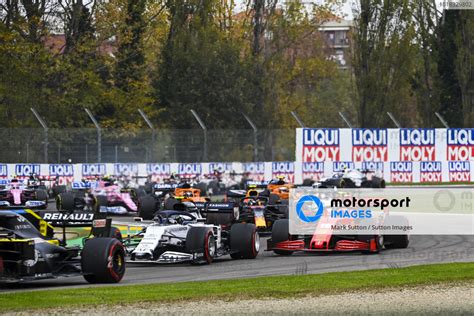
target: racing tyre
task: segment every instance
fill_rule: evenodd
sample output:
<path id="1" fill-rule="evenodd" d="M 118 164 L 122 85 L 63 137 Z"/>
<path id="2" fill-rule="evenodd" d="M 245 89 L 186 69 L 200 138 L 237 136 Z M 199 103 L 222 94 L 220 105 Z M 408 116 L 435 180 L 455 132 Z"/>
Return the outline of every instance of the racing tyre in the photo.
<path id="1" fill-rule="evenodd" d="M 272 229 L 271 237 L 272 239 L 273 244 L 276 244 L 284 241 L 288 241 L 290 237 L 289 232 L 289 220 L 287 219 L 281 219 L 283 220 L 278 220 L 274 222 Z M 280 250 L 276 249 L 275 248 L 274 253 L 281 255 L 286 255 L 286 256 L 290 255 L 294 252 L 293 251 L 285 250 Z"/>
<path id="2" fill-rule="evenodd" d="M 36 199 L 40 201 L 44 201 L 45 203 L 45 205 L 38 208 L 42 209 L 46 209 L 48 205 L 48 201 L 49 197 L 47 191 L 42 189 L 38 189 L 35 191 Z"/>
<path id="3" fill-rule="evenodd" d="M 93 238 L 86 241 L 85 245 L 81 254 L 81 263 L 83 275 L 86 281 L 90 283 L 119 283 L 125 274 L 125 252 L 122 243 L 115 238 Z"/>
<path id="4" fill-rule="evenodd" d="M 97 213 L 101 213 L 101 206 L 106 206 L 108 205 L 108 201 L 106 196 L 104 195 L 98 195 L 96 196 L 95 197 L 95 212 Z"/>
<path id="5" fill-rule="evenodd" d="M 52 193 L 53 197 L 57 197 L 59 194 L 67 192 L 66 191 L 66 186 L 64 185 L 57 185 L 52 188 Z"/>
<path id="6" fill-rule="evenodd" d="M 277 204 L 280 200 L 280 196 L 279 196 L 276 194 L 270 194 L 269 197 L 268 203 L 269 205 L 273 205 Z"/>
<path id="7" fill-rule="evenodd" d="M 70 211 L 74 211 L 75 207 L 75 198 L 73 194 L 69 193 L 60 193 L 56 198 L 56 207 L 59 212 Z"/>
<path id="8" fill-rule="evenodd" d="M 194 259 L 193 263 L 198 263 L 203 262 L 209 264 L 212 262 L 216 254 L 216 242 L 211 228 L 203 227 L 191 227 L 188 232 L 186 238 L 186 252 L 192 254 L 198 253 L 202 253 L 204 257 Z"/>
<path id="9" fill-rule="evenodd" d="M 372 180 L 372 188 L 385 188 L 385 181 L 382 179 L 377 177 L 373 177 Z"/>
<path id="10" fill-rule="evenodd" d="M 173 198 L 167 198 L 164 203 L 164 210 L 174 210 L 174 205 L 180 202 L 177 200 Z"/>
<path id="11" fill-rule="evenodd" d="M 144 219 L 145 220 L 152 220 L 156 211 L 156 199 L 151 196 L 144 196 L 139 198 L 138 207 L 138 216 Z"/>
<path id="12" fill-rule="evenodd" d="M 231 252 L 230 256 L 234 259 L 254 259 L 258 255 L 260 248 L 260 242 L 259 235 L 256 228 L 255 224 L 245 223 L 238 223 L 231 226 L 230 235 L 230 244 Z"/>
<path id="13" fill-rule="evenodd" d="M 403 248 L 407 248 L 409 244 L 409 237 L 407 233 L 402 235 L 384 235 L 384 242 L 385 248 L 390 249 Z M 388 216 L 383 225 L 409 226 L 408 219 L 403 216 Z"/>
<path id="14" fill-rule="evenodd" d="M 194 188 L 196 188 L 200 190 L 201 196 L 206 196 L 207 194 L 207 187 L 206 183 L 202 182 L 200 182 L 195 185 L 194 184 Z"/>
<path id="15" fill-rule="evenodd" d="M 302 186 L 305 187 L 310 187 L 316 182 L 312 179 L 309 179 L 307 178 L 303 180 Z"/>
<path id="16" fill-rule="evenodd" d="M 211 181 L 210 183 L 209 181 L 208 188 L 209 194 L 215 195 L 219 194 L 219 186 L 217 181 Z"/>

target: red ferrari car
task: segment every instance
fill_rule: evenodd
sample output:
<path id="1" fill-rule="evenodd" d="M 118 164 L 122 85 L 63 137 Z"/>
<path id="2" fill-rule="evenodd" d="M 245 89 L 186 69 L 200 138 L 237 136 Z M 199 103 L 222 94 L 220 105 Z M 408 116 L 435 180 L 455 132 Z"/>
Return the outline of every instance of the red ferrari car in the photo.
<path id="1" fill-rule="evenodd" d="M 276 220 L 273 225 L 271 238 L 267 240 L 267 250 L 273 251 L 277 254 L 282 255 L 291 255 L 294 251 L 313 252 L 347 252 L 356 251 L 364 253 L 378 253 L 381 249 L 398 248 L 407 248 L 409 243 L 408 235 L 347 235 L 335 234 L 333 230 L 335 224 L 355 224 L 353 219 L 338 220 L 337 222 L 327 217 L 322 217 L 312 235 L 289 235 L 289 219 Z M 391 216 L 390 222 L 395 222 L 399 225 L 406 225 L 407 221 L 404 217 L 398 216 Z"/>

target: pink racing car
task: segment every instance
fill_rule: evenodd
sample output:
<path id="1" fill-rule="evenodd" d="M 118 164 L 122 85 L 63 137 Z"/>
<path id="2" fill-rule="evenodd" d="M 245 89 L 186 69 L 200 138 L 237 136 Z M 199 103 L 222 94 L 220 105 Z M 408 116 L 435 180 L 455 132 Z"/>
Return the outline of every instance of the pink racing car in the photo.
<path id="1" fill-rule="evenodd" d="M 138 211 L 138 195 L 136 190 L 122 188 L 112 181 L 108 180 L 100 180 L 93 182 L 73 182 L 70 191 L 58 195 L 56 202 L 58 211 L 71 211 L 76 210 L 95 211 L 103 213 L 122 215 Z"/>
<path id="2" fill-rule="evenodd" d="M 2 179 L 0 182 L 0 208 L 34 208 L 45 209 L 48 205 L 48 195 L 46 190 L 36 186 L 31 186 L 25 181 L 17 179 L 6 180 Z"/>

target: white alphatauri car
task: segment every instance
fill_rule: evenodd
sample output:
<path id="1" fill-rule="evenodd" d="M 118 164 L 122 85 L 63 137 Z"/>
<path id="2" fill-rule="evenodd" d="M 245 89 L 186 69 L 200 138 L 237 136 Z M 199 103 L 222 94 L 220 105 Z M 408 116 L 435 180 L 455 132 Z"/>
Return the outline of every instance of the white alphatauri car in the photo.
<path id="1" fill-rule="evenodd" d="M 243 223 L 232 223 L 239 210 L 231 203 L 207 203 L 203 212 L 207 216 L 203 217 L 193 203 L 183 202 L 175 205 L 173 210 L 165 210 L 157 212 L 153 221 L 148 223 L 142 223 L 143 228 L 142 232 L 125 240 L 129 262 L 146 262 L 169 263 L 187 262 L 198 263 L 211 263 L 214 259 L 228 254 L 234 259 L 254 259 L 258 254 L 260 246 L 259 236 L 255 224 Z"/>

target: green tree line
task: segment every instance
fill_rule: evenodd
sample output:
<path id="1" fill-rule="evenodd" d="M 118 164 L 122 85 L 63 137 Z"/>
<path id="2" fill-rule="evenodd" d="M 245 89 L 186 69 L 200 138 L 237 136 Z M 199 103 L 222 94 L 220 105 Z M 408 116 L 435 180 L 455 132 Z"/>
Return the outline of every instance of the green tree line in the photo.
<path id="1" fill-rule="evenodd" d="M 341 0 L 332 0 L 310 6 L 293 0 L 282 4 L 275 0 L 247 0 L 242 8 L 230 0 L 0 0 L 0 118 L 3 127 L 39 127 L 29 110 L 32 106 L 43 116 L 50 127 L 65 128 L 93 127 L 83 108 L 90 108 L 103 127 L 132 129 L 146 127 L 137 110 L 143 109 L 159 129 L 194 129 L 199 127 L 189 111 L 195 109 L 210 129 L 250 129 L 242 113 L 248 115 L 260 129 L 283 129 L 298 126 L 289 113 L 296 110 L 307 126 L 324 127 L 344 126 L 337 112 L 343 111 L 357 127 L 389 127 L 393 125 L 385 113 L 392 112 L 405 127 L 441 126 L 432 113 L 440 112 L 452 127 L 474 126 L 472 61 L 474 20 L 472 10 L 439 10 L 433 1 L 411 0 L 357 0 L 351 39 L 351 68 L 342 71 L 328 56 L 328 48 L 319 29 L 325 22 L 336 19 Z"/>

